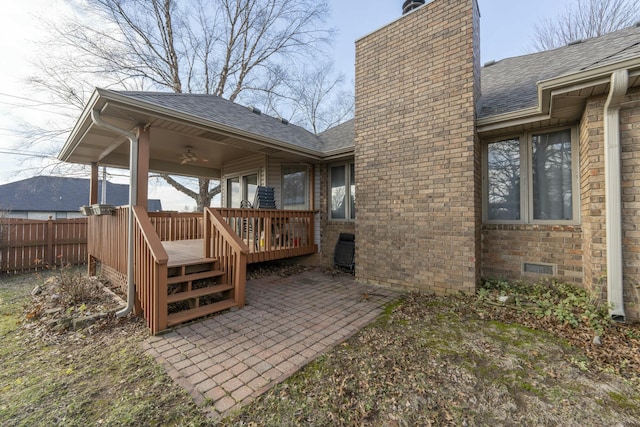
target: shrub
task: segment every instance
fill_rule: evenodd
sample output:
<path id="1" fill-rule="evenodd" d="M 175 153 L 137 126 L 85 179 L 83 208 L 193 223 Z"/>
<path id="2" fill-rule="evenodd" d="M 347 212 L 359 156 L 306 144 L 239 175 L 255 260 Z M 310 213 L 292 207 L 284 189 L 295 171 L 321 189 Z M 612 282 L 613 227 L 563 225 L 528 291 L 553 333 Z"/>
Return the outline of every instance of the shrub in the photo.
<path id="1" fill-rule="evenodd" d="M 486 300 L 492 296 L 501 295 L 509 295 L 514 297 L 515 304 L 532 312 L 540 317 L 552 318 L 562 323 L 577 327 L 583 324 L 589 326 L 598 335 L 602 335 L 604 331 L 612 322 L 608 312 L 609 307 L 598 298 L 597 294 L 576 286 L 555 281 L 549 281 L 533 283 L 523 282 L 509 282 L 502 280 L 484 280 L 478 294 L 480 299 Z"/>

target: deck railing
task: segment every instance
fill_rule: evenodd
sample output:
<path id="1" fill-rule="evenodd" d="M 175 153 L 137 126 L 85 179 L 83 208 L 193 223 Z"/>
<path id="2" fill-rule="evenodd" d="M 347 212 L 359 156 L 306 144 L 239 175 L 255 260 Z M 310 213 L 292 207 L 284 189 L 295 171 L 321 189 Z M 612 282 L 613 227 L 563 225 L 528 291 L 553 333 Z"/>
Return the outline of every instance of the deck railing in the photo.
<path id="1" fill-rule="evenodd" d="M 103 265 L 109 267 L 124 276 L 127 272 L 127 241 L 128 219 L 128 207 L 117 207 L 113 215 L 93 215 L 88 217 L 88 255 L 93 259 L 99 260 Z M 94 268 L 91 264 L 89 268 Z"/>
<path id="2" fill-rule="evenodd" d="M 137 304 L 143 310 L 147 325 L 153 335 L 167 327 L 167 267 L 168 257 L 145 209 L 136 205 L 133 209 L 134 217 L 134 261 L 135 265 L 134 280 L 136 287 Z M 116 271 L 123 279 L 127 274 L 128 207 L 120 207 L 115 209 L 114 215 L 95 215 L 89 217 L 89 237 L 88 252 L 91 257 L 100 261 L 102 265 Z"/>
<path id="3" fill-rule="evenodd" d="M 246 266 L 248 262 L 258 262 L 314 253 L 317 249 L 313 239 L 313 213 L 309 211 L 280 211 L 276 210 L 207 208 L 197 219 L 194 214 L 148 214 L 141 206 L 135 206 L 133 210 L 134 218 L 134 252 L 136 295 L 136 310 L 142 310 L 150 331 L 154 334 L 167 328 L 171 321 L 168 311 L 168 255 L 161 241 L 203 239 L 203 252 L 198 259 L 212 259 L 216 261 L 220 283 L 232 288 L 227 295 L 226 308 L 233 306 L 242 307 L 245 302 Z M 119 275 L 118 282 L 127 275 L 128 207 L 116 208 L 113 215 L 89 216 L 89 255 Z M 190 314 L 180 316 L 180 322 L 200 317 L 206 310 L 186 311 Z"/>
<path id="4" fill-rule="evenodd" d="M 249 263 L 259 262 L 310 254 L 315 253 L 317 248 L 314 242 L 314 216 L 313 211 L 220 208 L 216 209 L 229 225 L 232 230 L 236 233 L 249 248 Z"/>
<path id="5" fill-rule="evenodd" d="M 237 236 L 217 210 L 206 208 L 204 212 L 204 254 L 205 258 L 214 258 L 219 260 L 220 269 L 224 272 L 223 279 L 223 283 L 233 285 L 233 298 L 238 307 L 244 306 L 245 300 L 246 272 L 247 257 L 249 249 L 245 243 Z"/>
<path id="6" fill-rule="evenodd" d="M 162 241 L 194 240 L 203 238 L 203 213 L 154 212 L 150 212 L 148 215 L 157 233 Z"/>

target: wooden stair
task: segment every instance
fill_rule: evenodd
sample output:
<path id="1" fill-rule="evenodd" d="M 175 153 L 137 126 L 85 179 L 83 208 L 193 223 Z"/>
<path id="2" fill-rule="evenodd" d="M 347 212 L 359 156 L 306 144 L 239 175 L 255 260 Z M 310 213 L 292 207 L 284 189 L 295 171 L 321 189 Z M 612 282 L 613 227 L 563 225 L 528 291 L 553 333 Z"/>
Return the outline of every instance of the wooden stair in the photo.
<path id="1" fill-rule="evenodd" d="M 202 258 L 190 261 L 182 261 L 178 263 L 169 263 L 167 271 L 168 296 L 167 297 L 168 311 L 174 311 L 168 315 L 168 326 L 173 326 L 181 323 L 228 309 L 237 305 L 234 296 L 234 288 L 232 284 L 224 283 L 225 273 L 221 270 L 218 260 L 213 258 Z"/>

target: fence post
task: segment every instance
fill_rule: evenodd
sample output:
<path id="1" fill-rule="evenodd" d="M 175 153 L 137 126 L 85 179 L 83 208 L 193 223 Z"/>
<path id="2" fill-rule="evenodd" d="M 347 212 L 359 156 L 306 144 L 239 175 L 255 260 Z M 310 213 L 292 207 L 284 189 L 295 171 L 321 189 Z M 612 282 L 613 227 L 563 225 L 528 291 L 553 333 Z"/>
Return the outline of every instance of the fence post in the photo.
<path id="1" fill-rule="evenodd" d="M 47 238 L 46 236 L 47 244 L 47 261 L 50 267 L 54 265 L 56 259 L 55 254 L 53 248 L 53 241 L 54 233 L 53 231 L 54 227 L 53 221 L 51 217 L 48 218 L 46 230 Z"/>
<path id="2" fill-rule="evenodd" d="M 0 217 L 0 272 L 4 272 L 8 270 L 8 235 L 9 231 L 8 228 L 8 224 L 5 224 Z"/>

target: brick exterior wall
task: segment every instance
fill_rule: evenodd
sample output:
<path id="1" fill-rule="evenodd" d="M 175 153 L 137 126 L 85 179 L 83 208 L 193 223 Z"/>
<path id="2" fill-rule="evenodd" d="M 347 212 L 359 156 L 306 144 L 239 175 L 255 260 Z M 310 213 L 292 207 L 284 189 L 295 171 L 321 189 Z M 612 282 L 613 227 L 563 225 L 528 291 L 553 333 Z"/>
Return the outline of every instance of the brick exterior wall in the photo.
<path id="1" fill-rule="evenodd" d="M 556 277 L 562 281 L 581 285 L 601 296 L 602 300 L 606 301 L 606 216 L 604 146 L 604 109 L 606 95 L 588 99 L 579 126 L 580 176 L 580 202 L 581 222 L 580 226 L 520 225 L 483 224 L 482 229 L 482 276 L 488 278 L 538 280 L 542 276 L 522 274 L 522 262 L 550 263 L 557 266 Z M 622 225 L 623 229 L 624 285 L 625 313 L 628 319 L 640 319 L 640 105 L 631 101 L 640 101 L 640 90 L 635 90 L 627 96 L 628 107 L 623 106 L 620 112 L 621 144 Z"/>
<path id="2" fill-rule="evenodd" d="M 606 301 L 606 241 L 604 141 L 604 108 L 606 96 L 588 100 L 581 122 L 581 186 L 582 220 L 584 231 L 584 286 L 599 293 Z M 640 99 L 640 90 L 630 91 L 625 102 L 630 103 L 620 109 L 621 175 L 622 199 L 623 269 L 625 312 L 628 319 L 640 319 L 640 129 L 640 107 L 637 103 Z"/>
<path id="3" fill-rule="evenodd" d="M 621 108 L 620 115 L 621 147 L 621 164 L 622 205 L 623 259 L 624 289 L 625 311 L 627 318 L 640 319 L 640 90 L 633 90 L 627 97 L 628 105 Z"/>
<path id="4" fill-rule="evenodd" d="M 534 281 L 540 280 L 541 275 L 530 273 L 522 273 L 522 263 L 535 263 L 552 264 L 556 266 L 556 277 L 565 282 L 577 284 L 582 284 L 583 268 L 582 231 L 581 226 L 565 226 L 518 224 L 484 224 L 482 234 L 482 277 L 487 278 L 498 278 L 511 280 L 524 279 Z"/>
<path id="5" fill-rule="evenodd" d="M 355 156 L 357 212 L 356 233 L 356 278 L 362 281 L 438 293 L 474 292 L 479 275 L 480 233 L 481 218 L 479 141 L 475 133 L 474 113 L 479 90 L 477 86 L 479 67 L 478 13 L 475 0 L 436 0 L 356 42 L 356 73 Z"/>
<path id="6" fill-rule="evenodd" d="M 337 241 L 340 233 L 350 233 L 355 234 L 355 223 L 352 221 L 333 221 L 329 220 L 329 204 L 328 200 L 329 194 L 329 165 L 322 165 L 320 168 L 320 194 L 321 248 L 321 263 L 324 265 L 332 265 L 335 247 Z M 356 246 L 358 245 L 358 241 L 356 241 Z"/>
<path id="7" fill-rule="evenodd" d="M 603 115 L 606 97 L 598 97 L 588 101 L 580 123 L 580 163 L 581 219 L 583 230 L 584 274 L 583 285 L 588 289 L 599 294 L 606 301 L 606 284 L 603 280 L 603 276 L 606 272 L 606 234 L 604 141 Z"/>

